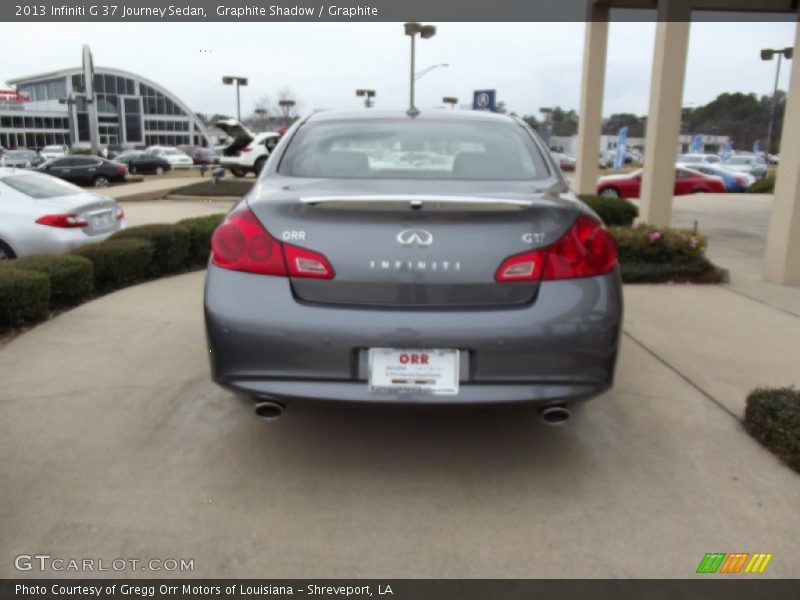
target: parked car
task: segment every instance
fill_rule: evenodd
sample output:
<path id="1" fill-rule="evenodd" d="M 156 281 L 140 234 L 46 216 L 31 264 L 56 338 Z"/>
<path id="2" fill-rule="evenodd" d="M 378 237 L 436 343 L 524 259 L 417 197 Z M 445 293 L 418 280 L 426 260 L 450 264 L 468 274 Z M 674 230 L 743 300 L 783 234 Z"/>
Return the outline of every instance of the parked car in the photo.
<path id="1" fill-rule="evenodd" d="M 193 161 L 189 156 L 177 148 L 176 147 L 162 146 L 152 146 L 146 149 L 146 154 L 164 159 L 170 164 L 173 169 L 187 169 L 193 167 Z"/>
<path id="2" fill-rule="evenodd" d="M 127 170 L 125 165 L 95 156 L 70 156 L 49 161 L 37 167 L 38 171 L 75 183 L 100 187 L 106 186 L 110 183 L 124 181 L 127 175 Z"/>
<path id="3" fill-rule="evenodd" d="M 162 175 L 171 170 L 172 166 L 168 161 L 160 157 L 140 151 L 126 152 L 119 155 L 115 158 L 115 162 L 125 165 L 130 174 L 151 174 Z"/>
<path id="4" fill-rule="evenodd" d="M 0 260 L 7 259 L 38 253 L 59 253 L 89 242 L 99 242 L 126 226 L 123 211 L 114 200 L 85 190 L 54 177 L 34 171 L 21 171 L 17 169 L 0 168 L 0 196 L 3 200 L 0 204 Z"/>
<path id="5" fill-rule="evenodd" d="M 351 402 L 410 405 L 530 404 L 539 407 L 546 422 L 563 422 L 571 402 L 595 396 L 611 387 L 620 337 L 622 297 L 615 239 L 589 207 L 574 196 L 539 136 L 522 121 L 510 116 L 474 111 L 434 111 L 409 117 L 406 112 L 330 112 L 318 112 L 302 121 L 274 151 L 280 154 L 266 164 L 246 201 L 241 201 L 214 232 L 205 289 L 205 318 L 212 377 L 219 385 L 256 398 L 256 413 L 268 419 L 279 415 L 287 401 Z M 424 147 L 443 159 L 420 165 L 398 159 L 373 161 L 373 157 L 416 152 Z"/>
<path id="6" fill-rule="evenodd" d="M 676 175 L 674 187 L 674 195 L 683 195 L 695 193 L 726 193 L 725 185 L 720 177 L 706 175 L 697 171 L 681 167 L 676 169 Z M 639 169 L 626 174 L 611 175 L 600 177 L 597 183 L 597 194 L 602 196 L 609 197 L 638 198 L 640 194 L 641 181 L 643 170 Z"/>
<path id="7" fill-rule="evenodd" d="M 216 122 L 216 126 L 229 136 L 230 142 L 222 149 L 221 165 L 230 171 L 235 177 L 244 177 L 249 171 L 257 174 L 261 171 L 272 151 L 280 140 L 281 135 L 277 132 L 253 133 L 238 121 L 234 119 L 227 119 Z"/>
<path id="8" fill-rule="evenodd" d="M 556 152 L 551 152 L 552 157 L 558 164 L 562 171 L 574 171 L 576 166 L 577 159 L 574 157 L 564 153 Z"/>
<path id="9" fill-rule="evenodd" d="M 764 179 L 766 177 L 768 170 L 766 162 L 763 156 L 752 154 L 735 154 L 730 156 L 724 164 L 727 169 L 738 172 L 749 173 L 758 180 Z"/>
<path id="10" fill-rule="evenodd" d="M 748 173 L 731 171 L 725 168 L 724 165 L 695 165 L 693 169 L 703 174 L 721 177 L 727 191 L 734 193 L 745 192 L 755 182 L 755 178 Z"/>
<path id="11" fill-rule="evenodd" d="M 214 150 L 207 148 L 196 148 L 190 155 L 192 158 L 195 165 L 218 165 L 221 161 L 220 155 Z"/>
<path id="12" fill-rule="evenodd" d="M 39 152 L 40 157 L 45 161 L 70 155 L 69 147 L 65 145 L 48 145 L 41 149 Z"/>
<path id="13" fill-rule="evenodd" d="M 39 155 L 35 151 L 26 149 L 18 149 L 14 150 L 7 150 L 0 161 L 0 166 L 22 168 L 31 168 L 40 165 L 43 161 Z"/>
<path id="14" fill-rule="evenodd" d="M 691 153 L 679 155 L 676 161 L 677 163 L 685 165 L 690 168 L 696 165 L 705 164 L 722 164 L 722 160 L 719 155 L 714 154 Z"/>

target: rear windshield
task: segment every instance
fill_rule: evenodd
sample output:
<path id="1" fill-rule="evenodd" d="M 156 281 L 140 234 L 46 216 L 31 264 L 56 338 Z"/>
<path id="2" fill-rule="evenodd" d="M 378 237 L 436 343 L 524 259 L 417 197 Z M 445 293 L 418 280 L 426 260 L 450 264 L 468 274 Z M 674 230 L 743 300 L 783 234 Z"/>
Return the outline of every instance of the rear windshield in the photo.
<path id="1" fill-rule="evenodd" d="M 472 121 L 389 119 L 385 120 L 369 119 L 314 123 L 303 125 L 292 139 L 279 167 L 279 174 L 298 177 L 414 179 L 499 180 L 533 180 L 547 178 L 549 173 L 546 163 L 530 135 L 523 127 L 515 124 Z"/>
<path id="2" fill-rule="evenodd" d="M 44 175 L 30 173 L 32 174 L 13 175 L 2 178 L 0 181 L 15 190 L 35 199 L 44 199 L 62 196 L 74 195 L 82 192 L 81 188 L 75 186 L 57 178 Z"/>

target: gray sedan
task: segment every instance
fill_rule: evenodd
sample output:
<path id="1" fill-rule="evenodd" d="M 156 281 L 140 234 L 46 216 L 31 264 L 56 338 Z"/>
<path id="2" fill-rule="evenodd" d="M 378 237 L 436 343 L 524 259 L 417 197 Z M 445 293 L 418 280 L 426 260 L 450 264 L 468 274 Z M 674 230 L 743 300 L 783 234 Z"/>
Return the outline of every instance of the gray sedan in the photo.
<path id="1" fill-rule="evenodd" d="M 212 378 L 222 386 L 255 399 L 256 413 L 267 419 L 279 417 L 287 403 L 303 401 L 414 405 L 531 404 L 539 407 L 546 422 L 562 422 L 569 416 L 568 403 L 596 396 L 612 386 L 620 335 L 622 298 L 615 240 L 597 216 L 571 192 L 542 142 L 533 131 L 517 118 L 472 111 L 439 111 L 412 116 L 399 112 L 372 111 L 356 113 L 319 112 L 293 126 L 275 149 L 251 192 L 234 208 L 213 235 L 205 295 L 205 316 Z M 420 162 L 405 159 L 422 154 L 432 158 Z"/>
<path id="2" fill-rule="evenodd" d="M 0 168 L 0 260 L 38 253 L 60 253 L 88 242 L 100 242 L 126 225 L 123 211 L 113 199 L 86 191 L 76 186 L 46 174 L 16 169 Z"/>

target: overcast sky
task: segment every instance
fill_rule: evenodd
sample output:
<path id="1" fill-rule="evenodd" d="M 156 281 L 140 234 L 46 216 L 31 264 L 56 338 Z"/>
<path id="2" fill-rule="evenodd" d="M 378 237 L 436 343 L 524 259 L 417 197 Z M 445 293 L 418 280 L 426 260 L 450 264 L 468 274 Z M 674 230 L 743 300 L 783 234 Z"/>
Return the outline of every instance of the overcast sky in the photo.
<path id="1" fill-rule="evenodd" d="M 360 86 L 377 90 L 377 107 L 391 109 L 408 107 L 409 42 L 400 24 L 292 23 L 207 23 L 16 24 L 0 23 L 0 81 L 80 64 L 82 43 L 90 44 L 96 64 L 129 70 L 164 85 L 199 113 L 234 112 L 234 89 L 220 84 L 222 74 L 249 76 L 250 86 L 242 89 L 242 112 L 249 113 L 258 98 L 288 85 L 299 95 L 303 112 L 321 108 L 358 108 L 360 104 L 353 91 Z M 499 97 L 517 114 L 537 114 L 542 105 L 578 109 L 584 23 L 439 23 L 436 37 L 417 42 L 417 70 L 442 62 L 451 66 L 432 71 L 417 82 L 417 106 L 426 107 L 441 104 L 441 96 L 452 95 L 470 103 L 473 89 L 497 88 Z M 702 105 L 726 90 L 771 94 L 776 63 L 763 63 L 758 56 L 760 48 L 793 46 L 795 23 L 692 23 L 684 105 Z M 655 23 L 611 23 L 604 114 L 619 112 L 647 113 Z M 789 69 L 784 63 L 779 87 L 787 88 Z"/>

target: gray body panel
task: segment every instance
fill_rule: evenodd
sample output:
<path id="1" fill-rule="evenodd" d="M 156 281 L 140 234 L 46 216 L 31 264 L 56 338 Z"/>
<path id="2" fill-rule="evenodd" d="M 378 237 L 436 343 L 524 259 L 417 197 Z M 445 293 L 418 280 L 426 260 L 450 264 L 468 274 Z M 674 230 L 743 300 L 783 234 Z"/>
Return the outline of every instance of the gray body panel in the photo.
<path id="1" fill-rule="evenodd" d="M 324 254 L 336 271 L 333 279 L 290 278 L 230 271 L 210 262 L 205 289 L 205 318 L 213 380 L 228 389 L 256 397 L 290 400 L 417 404 L 564 403 L 597 395 L 612 385 L 622 319 L 622 293 L 618 270 L 601 276 L 557 281 L 497 283 L 494 274 L 506 257 L 554 244 L 581 214 L 596 215 L 573 195 L 538 137 L 529 135 L 546 160 L 548 174 L 533 181 L 406 179 L 327 179 L 284 176 L 278 172 L 282 156 L 300 124 L 296 124 L 277 146 L 252 191 L 234 210 L 250 209 L 274 238 Z M 368 348 L 458 349 L 461 357 L 459 394 L 447 396 L 407 393 L 374 393 L 369 390 L 366 360 Z M 402 233 L 412 229 L 432 243 L 401 244 Z M 434 118 L 499 119 L 496 115 L 443 116 L 437 112 Z M 312 118 L 322 120 L 335 117 L 323 114 Z M 523 126 L 505 117 L 510 126 Z M 363 118 L 380 118 L 377 112 Z"/>

